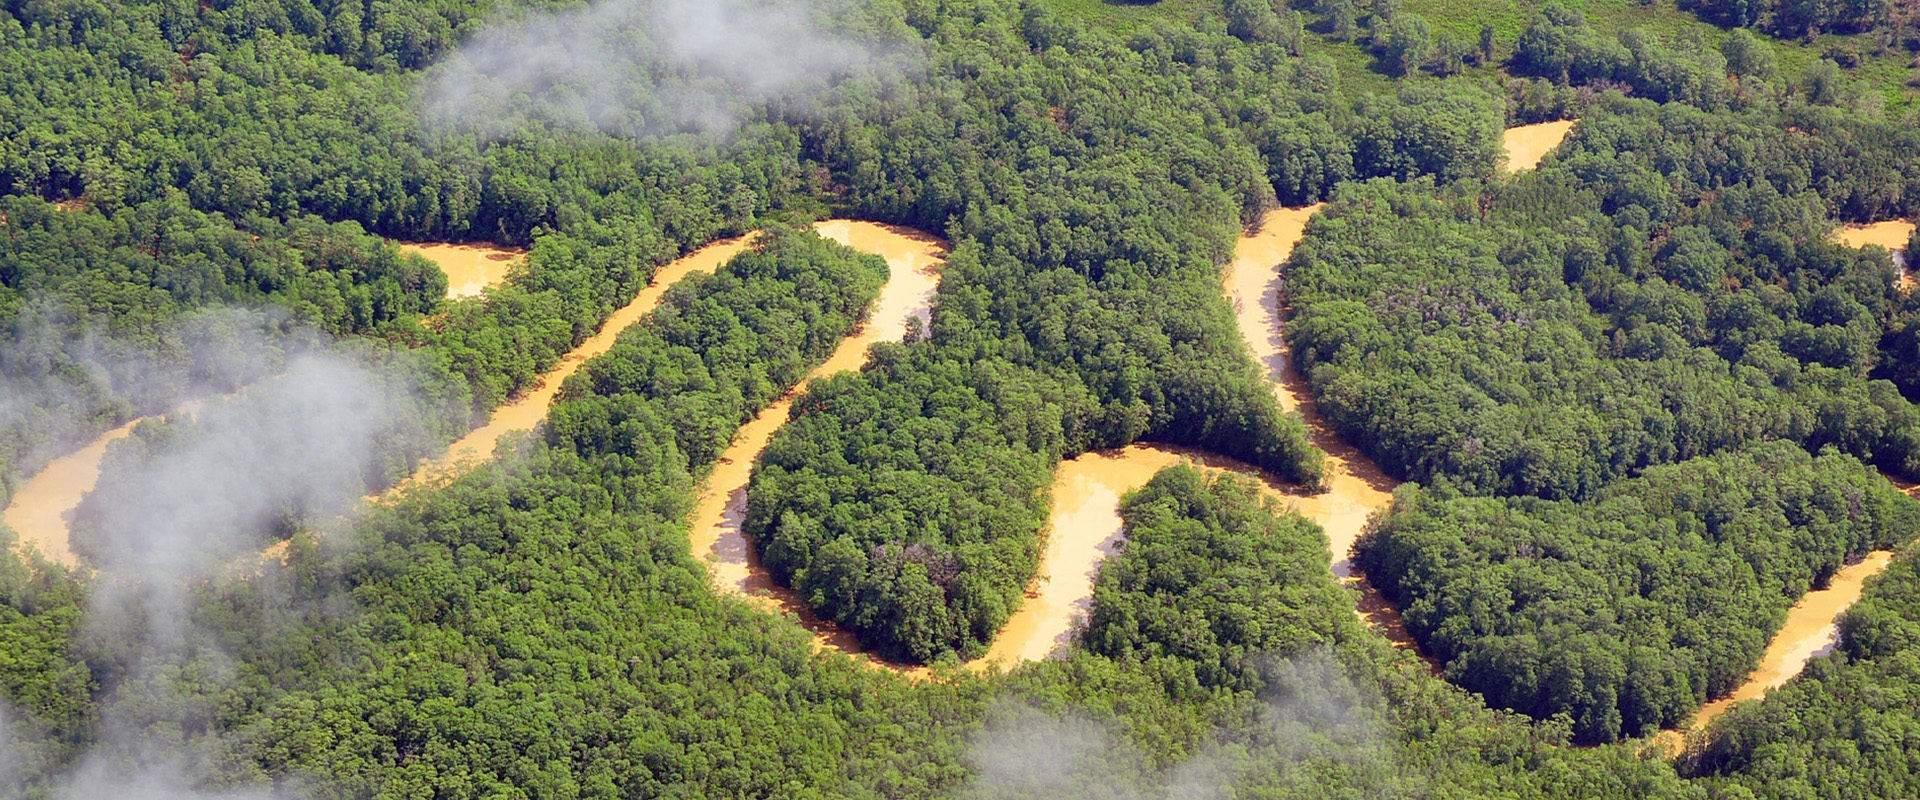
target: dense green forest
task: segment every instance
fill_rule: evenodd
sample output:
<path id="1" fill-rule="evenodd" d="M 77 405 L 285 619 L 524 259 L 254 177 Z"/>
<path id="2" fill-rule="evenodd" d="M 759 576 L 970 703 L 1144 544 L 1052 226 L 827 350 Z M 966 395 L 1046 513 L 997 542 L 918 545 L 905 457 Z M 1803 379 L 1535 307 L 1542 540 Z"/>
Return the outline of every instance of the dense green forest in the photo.
<path id="1" fill-rule="evenodd" d="M 1329 423 L 1397 476 L 1416 481 L 1360 544 L 1359 561 L 1373 583 L 1404 604 L 1410 628 L 1457 682 L 1497 705 L 1540 717 L 1570 713 L 1578 740 L 1607 741 L 1671 725 L 1741 681 L 1793 600 L 1851 557 L 1913 537 L 1906 501 L 1852 458 L 1908 478 L 1920 476 L 1920 419 L 1912 403 L 1912 305 L 1885 250 L 1853 250 L 1828 241 L 1836 220 L 1864 222 L 1911 215 L 1920 203 L 1915 126 L 1838 109 L 1815 81 L 1789 82 L 1771 72 L 1766 43 L 1741 33 L 1721 49 L 1669 49 L 1629 31 L 1614 41 L 1593 35 L 1579 15 L 1550 6 L 1520 40 L 1511 68 L 1559 81 L 1624 84 L 1665 104 L 1600 95 L 1586 105 L 1577 133 L 1537 170 L 1495 184 L 1351 183 L 1342 188 L 1285 265 L 1289 338 Z M 1704 546 L 1742 552 L 1748 577 L 1719 573 L 1684 556 Z M 1790 495 L 1780 482 L 1823 469 L 1815 496 Z M 1831 464 L 1813 468 L 1804 453 L 1830 451 Z M 1797 462 L 1770 440 L 1804 447 Z"/>
<path id="2" fill-rule="evenodd" d="M 1320 217 L 1288 265 L 1287 292 L 1298 312 L 1288 332 L 1331 424 L 1393 473 L 1426 483 L 1444 479 L 1470 493 L 1513 493 L 1579 499 L 1639 469 L 1766 438 L 1796 439 L 1812 450 L 1831 445 L 1897 474 L 1920 475 L 1915 409 L 1885 375 L 1903 374 L 1911 354 L 1882 344 L 1909 324 L 1909 300 L 1894 289 L 1890 258 L 1829 243 L 1830 213 L 1857 220 L 1895 216 L 1920 199 L 1912 161 L 1920 151 L 1914 128 L 1810 110 L 1711 115 L 1684 106 L 1618 101 L 1592 110 L 1558 158 L 1510 184 L 1436 191 L 1411 184 L 1356 184 Z"/>
<path id="3" fill-rule="evenodd" d="M 1684 773 L 1738 786 L 1752 797 L 1900 797 L 1920 791 L 1920 777 L 1914 769 L 1910 741 L 1916 731 L 1920 666 L 1914 663 L 1920 635 L 1920 573 L 1916 573 L 1914 550 L 1909 546 L 1883 574 L 1871 581 L 1862 599 L 1842 617 L 1836 656 L 1814 661 L 1798 680 L 1768 695 L 1762 702 L 1737 707 L 1714 723 L 1711 744 L 1681 763 Z"/>
<path id="4" fill-rule="evenodd" d="M 1774 442 L 1650 469 L 1637 477 L 1610 484 L 1587 503 L 1526 497 L 1488 498 L 1410 487 L 1397 494 L 1391 513 L 1358 544 L 1358 565 L 1398 607 L 1425 652 L 1447 662 L 1447 678 L 1493 703 L 1541 718 L 1567 713 L 1578 741 L 1606 741 L 1674 726 L 1709 698 L 1724 695 L 1745 681 L 1795 598 L 1821 585 L 1845 562 L 1904 541 L 1920 528 L 1920 505 L 1847 455 L 1812 456 L 1786 443 Z"/>
<path id="5" fill-rule="evenodd" d="M 1911 537 L 1914 509 L 1869 468 L 1920 477 L 1920 319 L 1885 253 L 1830 245 L 1832 224 L 1912 215 L 1920 201 L 1915 121 L 1875 110 L 1844 60 L 1789 71 L 1777 8 L 1723 39 L 1606 28 L 1557 7 L 1479 43 L 1390 3 L 1188 3 L 1085 12 L 1069 1 L 969 0 L 714 7 L 774 19 L 741 35 L 796 34 L 769 70 L 830 50 L 828 89 L 767 87 L 643 36 L 546 37 L 591 57 L 647 51 L 613 73 L 570 74 L 437 119 L 449 81 L 506 81 L 579 57 L 528 52 L 526 74 L 489 61 L 486 47 L 699 5 L 674 0 L 552 9 L 539 2 L 0 2 L 0 301 L 4 480 L 12 482 L 102 429 L 195 395 L 246 392 L 148 426 L 115 450 L 75 534 L 98 576 L 0 557 L 0 795 L 123 794 L 130 785 L 323 797 L 1780 797 L 1908 793 L 1914 570 L 1906 555 L 1847 619 L 1840 653 L 1764 703 L 1732 712 L 1677 769 L 1629 743 L 1577 749 L 1679 719 L 1745 669 L 1790 602 L 1849 557 Z M 990 642 L 1035 573 L 1052 469 L 1062 457 L 1142 439 L 1193 445 L 1253 462 L 1310 491 L 1326 478 L 1302 421 L 1281 413 L 1220 295 L 1220 269 L 1242 227 L 1274 205 L 1331 201 L 1285 269 L 1290 340 L 1328 421 L 1410 485 L 1359 557 L 1449 669 L 1444 681 L 1367 629 L 1330 575 L 1324 535 L 1239 480 L 1176 467 L 1124 501 L 1125 545 L 1101 570 L 1087 624 L 1060 657 L 985 676 L 950 668 Z M 830 213 L 915 225 L 952 242 L 930 326 L 803 395 L 753 474 L 746 527 L 775 576 L 877 653 L 937 665 L 918 683 L 811 646 L 797 625 L 713 593 L 684 536 L 699 482 L 740 424 L 783 393 L 857 324 L 884 275 L 879 262 L 786 227 Z M 204 504 L 206 560 L 155 574 L 142 508 L 173 510 L 143 479 L 274 414 L 313 357 L 343 362 L 394 402 L 334 439 L 366 441 L 308 475 L 260 469 L 236 477 L 253 506 Z M 567 384 L 547 423 L 474 471 L 295 537 L 284 565 L 209 570 L 262 541 L 317 525 L 315 495 L 273 493 L 309 481 L 341 497 L 380 488 L 533 380 L 675 256 L 728 233 L 776 231 L 712 278 L 692 278 Z M 483 298 L 445 301 L 443 277 L 383 237 L 530 243 L 527 266 Z M 1579 114 L 1577 135 L 1537 171 L 1496 176 L 1502 125 Z M 1155 14 L 1131 28 L 1080 19 Z"/>
<path id="6" fill-rule="evenodd" d="M 1034 569 L 1050 466 L 1063 457 L 1143 438 L 1197 445 L 1249 461 L 1309 488 L 1321 483 L 1323 469 L 1299 422 L 1279 414 L 1220 301 L 1219 270 L 1238 231 L 1273 204 L 1316 201 L 1345 179 L 1379 176 L 1485 177 L 1494 169 L 1504 113 L 1499 95 L 1469 81 L 1407 87 L 1393 96 L 1341 99 L 1331 64 L 1295 58 L 1284 45 L 1210 30 L 1157 29 L 1125 43 L 1077 29 L 1036 7 L 985 6 L 980 20 L 951 14 L 916 23 L 936 47 L 914 114 L 849 105 L 802 128 L 835 173 L 849 175 L 847 202 L 863 213 L 946 232 L 957 244 L 946 265 L 929 338 L 886 353 L 883 366 L 821 385 L 766 452 L 750 489 L 747 528 L 777 576 L 882 654 L 919 661 L 978 654 L 1011 612 Z M 1130 124 L 1147 107 L 1165 123 Z"/>

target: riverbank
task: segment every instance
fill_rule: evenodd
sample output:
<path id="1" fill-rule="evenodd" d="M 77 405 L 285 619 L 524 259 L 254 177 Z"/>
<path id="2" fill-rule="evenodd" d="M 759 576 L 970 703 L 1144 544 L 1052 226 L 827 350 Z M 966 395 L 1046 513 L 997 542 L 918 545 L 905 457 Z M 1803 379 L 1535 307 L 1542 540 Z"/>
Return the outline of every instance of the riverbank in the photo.
<path id="1" fill-rule="evenodd" d="M 1393 488 L 1398 484 L 1362 453 L 1338 437 L 1320 416 L 1305 378 L 1296 371 L 1281 329 L 1286 315 L 1283 303 L 1284 279 L 1278 268 L 1303 236 L 1309 218 L 1321 208 L 1317 206 L 1269 211 L 1258 227 L 1240 239 L 1226 277 L 1227 290 L 1242 336 L 1265 371 L 1282 410 L 1300 414 L 1309 427 L 1312 443 L 1326 454 L 1328 491 L 1315 495 L 1298 495 L 1290 499 L 1295 511 L 1321 525 L 1327 534 L 1332 553 L 1331 569 L 1337 580 L 1361 593 L 1356 611 L 1377 631 L 1397 646 L 1417 650 L 1397 610 L 1354 569 L 1350 552 L 1372 514 L 1391 505 Z"/>
<path id="2" fill-rule="evenodd" d="M 463 470 L 465 465 L 490 458 L 498 441 L 510 432 L 532 430 L 544 417 L 561 387 L 586 361 L 608 351 L 625 328 L 641 320 L 656 307 L 671 285 L 696 272 L 711 273 L 751 245 L 751 234 L 712 243 L 660 268 L 647 286 L 627 304 L 613 313 L 595 333 L 562 357 L 534 386 L 492 412 L 488 422 L 452 443 L 444 455 L 419 468 L 402 486 L 449 478 Z"/>
<path id="3" fill-rule="evenodd" d="M 872 344 L 902 340 L 909 329 L 909 320 L 917 320 L 924 331 L 946 251 L 945 242 L 910 228 L 847 220 L 828 220 L 814 225 L 816 233 L 859 251 L 880 256 L 888 262 L 889 274 L 868 320 L 785 396 L 767 407 L 737 432 L 709 475 L 694 514 L 689 536 L 692 555 L 707 564 L 715 587 L 775 613 L 792 612 L 812 635 L 817 648 L 855 654 L 864 653 L 856 637 L 814 614 L 788 587 L 777 584 L 760 564 L 757 552 L 742 530 L 747 488 L 756 459 L 787 420 L 793 402 L 814 379 L 862 367 Z M 868 663 L 920 677 L 928 674 L 926 668 L 880 661 L 869 656 Z"/>
<path id="4" fill-rule="evenodd" d="M 49 462 L 45 467 L 18 487 L 0 519 L 20 536 L 16 547 L 35 549 L 50 561 L 71 567 L 79 561 L 70 548 L 68 515 L 77 508 L 84 497 L 98 482 L 106 449 L 113 442 L 131 435 L 134 428 L 146 418 L 140 417 L 106 432 L 77 451 Z"/>

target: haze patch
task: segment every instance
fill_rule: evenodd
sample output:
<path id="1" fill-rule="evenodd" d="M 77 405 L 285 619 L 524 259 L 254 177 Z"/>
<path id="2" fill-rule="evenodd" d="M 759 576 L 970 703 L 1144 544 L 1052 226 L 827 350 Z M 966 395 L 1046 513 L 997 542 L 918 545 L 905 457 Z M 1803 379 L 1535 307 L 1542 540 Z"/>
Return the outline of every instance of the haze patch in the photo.
<path id="1" fill-rule="evenodd" d="M 535 124 L 629 136 L 701 133 L 726 138 L 754 115 L 807 115 L 826 94 L 847 81 L 888 82 L 918 64 L 917 50 L 902 45 L 902 36 L 855 36 L 845 31 L 863 27 L 852 8 L 836 0 L 608 0 L 580 8 L 503 18 L 470 39 L 431 71 L 420 92 L 423 120 L 430 129 L 472 131 L 494 139 Z"/>
<path id="2" fill-rule="evenodd" d="M 1393 745 L 1378 722 L 1383 702 L 1378 692 L 1347 678 L 1347 671 L 1325 647 L 1310 647 L 1288 658 L 1261 658 L 1262 688 L 1245 724 L 1216 732 L 1181 763 L 1161 767 L 1128 740 L 1120 724 L 1076 712 L 1057 714 L 1009 703 L 992 710 L 986 724 L 970 738 L 965 760 L 972 774 L 963 796 L 999 800 L 1026 798 L 1105 800 L 1224 800 L 1250 789 L 1284 787 L 1335 771 L 1364 782 L 1403 782 Z"/>
<path id="3" fill-rule="evenodd" d="M 25 784 L 54 799 L 120 796 L 217 800 L 290 797 L 308 793 L 301 781 L 278 776 L 272 785 L 234 785 L 250 778 L 233 760 L 253 731 L 225 731 L 217 723 L 247 668 L 229 647 L 270 635 L 283 620 L 316 614 L 295 597 L 296 581 L 276 569 L 243 570 L 268 542 L 342 514 L 390 476 L 395 441 L 424 441 L 428 414 L 408 356 L 353 342 L 336 342 L 270 312 L 228 309 L 197 313 L 180 331 L 167 333 L 168 353 L 161 356 L 82 347 L 101 384 L 173 398 L 219 389 L 228 390 L 146 423 L 108 450 L 106 470 L 75 521 L 74 545 L 98 572 L 86 584 L 86 608 L 76 646 L 100 683 L 98 719 L 70 759 L 54 757 L 61 746 L 19 709 L 0 708 L 0 797 Z M 251 585 L 226 594 L 230 585 L 243 579 Z"/>

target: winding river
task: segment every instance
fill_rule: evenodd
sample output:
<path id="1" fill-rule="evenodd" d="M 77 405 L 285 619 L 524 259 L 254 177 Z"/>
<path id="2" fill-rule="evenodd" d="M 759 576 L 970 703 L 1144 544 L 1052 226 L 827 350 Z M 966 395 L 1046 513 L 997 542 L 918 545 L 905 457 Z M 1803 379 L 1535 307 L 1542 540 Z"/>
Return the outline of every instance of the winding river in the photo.
<path id="1" fill-rule="evenodd" d="M 912 229 L 861 221 L 833 220 L 815 224 L 816 233 L 854 249 L 884 257 L 890 270 L 869 319 L 793 389 L 740 429 L 709 475 L 693 517 L 689 543 L 694 557 L 707 563 L 715 585 L 724 592 L 743 597 L 767 610 L 792 612 L 814 636 L 816 647 L 851 653 L 863 652 L 855 636 L 816 616 L 789 588 L 778 585 L 759 564 L 757 552 L 742 531 L 747 487 L 755 461 L 787 418 L 793 402 L 814 379 L 861 367 L 872 343 L 902 341 L 909 329 L 909 320 L 917 319 L 925 330 L 946 249 L 944 241 Z M 921 676 L 925 669 L 870 659 L 869 663 Z"/>
<path id="2" fill-rule="evenodd" d="M 1517 172 L 1535 168 L 1543 158 L 1564 140 L 1578 121 L 1578 119 L 1547 122 L 1520 126 L 1506 129 L 1503 134 L 1503 143 L 1506 156 L 1504 167 L 1507 171 Z"/>
<path id="3" fill-rule="evenodd" d="M 588 360 L 608 351 L 625 328 L 637 322 L 654 309 L 671 285 L 696 272 L 711 273 L 748 247 L 753 236 L 747 235 L 712 243 L 657 270 L 648 286 L 640 291 L 633 300 L 612 314 L 598 331 L 569 352 L 541 378 L 536 386 L 494 410 L 487 424 L 473 430 L 452 444 L 444 455 L 419 469 L 403 486 L 453 477 L 467 464 L 490 458 L 498 441 L 509 432 L 531 430 L 545 418 L 552 401 L 566 380 Z"/>
<path id="4" fill-rule="evenodd" d="M 1336 579 L 1360 591 L 1357 612 L 1397 646 L 1414 645 L 1395 611 L 1353 568 L 1350 551 L 1370 515 L 1390 503 L 1394 481 L 1323 425 L 1303 378 L 1293 368 L 1279 327 L 1284 316 L 1278 271 L 1319 206 L 1272 211 L 1238 242 L 1224 285 L 1243 338 L 1267 373 L 1281 407 L 1306 419 L 1315 445 L 1327 454 L 1330 491 L 1310 496 L 1245 464 L 1189 449 L 1142 444 L 1081 455 L 1060 464 L 1051 489 L 1052 509 L 1040 569 L 1024 603 L 1003 628 L 986 655 L 968 665 L 976 669 L 1040 659 L 1071 641 L 1074 624 L 1087 613 L 1099 564 L 1121 544 L 1120 499 L 1165 467 L 1183 462 L 1258 476 L 1265 490 L 1325 528 L 1334 557 L 1331 567 Z M 911 318 L 926 326 L 946 245 L 919 231 L 858 221 L 831 220 L 814 225 L 822 236 L 886 259 L 891 271 L 870 319 L 797 387 L 741 429 L 712 472 L 697 507 L 690 537 L 693 555 L 709 564 L 715 586 L 770 610 L 792 612 L 814 636 L 817 647 L 860 654 L 854 637 L 817 618 L 787 589 L 772 582 L 740 528 L 751 465 L 785 420 L 793 399 L 815 378 L 860 367 L 871 343 L 903 339 Z M 538 386 L 495 410 L 487 424 L 467 434 L 409 479 L 408 484 L 449 478 L 465 464 L 489 457 L 502 435 L 533 428 L 545 415 L 561 384 L 587 360 L 608 351 L 620 332 L 653 310 L 670 285 L 695 272 L 711 272 L 750 245 L 751 235 L 713 243 L 660 269 L 646 288 L 543 377 Z M 1735 702 L 1760 696 L 1798 673 L 1807 660 L 1832 648 L 1836 617 L 1860 597 L 1865 580 L 1885 568 L 1891 556 L 1877 553 L 1835 575 L 1827 588 L 1807 594 L 1794 608 L 1749 681 L 1732 694 L 1705 706 L 1695 716 L 1696 730 Z M 3 518 L 22 538 L 53 560 L 72 564 L 65 518 L 99 477 L 101 458 L 110 442 L 130 434 L 136 419 L 53 463 L 19 487 Z M 448 271 L 450 297 L 471 296 L 499 282 L 524 252 L 468 245 L 406 245 Z M 1530 169 L 1569 133 L 1574 120 L 1511 128 L 1505 136 L 1508 170 Z M 1903 247 L 1914 228 L 1910 221 L 1843 228 L 1835 237 L 1845 244 Z M 868 660 L 877 666 L 924 678 L 927 669 Z"/>
<path id="5" fill-rule="evenodd" d="M 1677 752 L 1686 747 L 1688 734 L 1696 734 L 1739 701 L 1758 699 L 1799 674 L 1811 659 L 1829 653 L 1837 643 L 1839 616 L 1861 597 L 1867 580 L 1891 564 L 1892 552 L 1876 550 L 1860 562 L 1844 567 L 1832 576 L 1827 587 L 1806 594 L 1790 608 L 1786 622 L 1774 635 L 1760 662 L 1746 682 L 1725 697 L 1710 702 L 1697 710 L 1688 728 L 1663 731 L 1656 741 Z M 1906 246 L 1915 228 L 1913 222 L 1896 220 L 1865 225 L 1846 225 L 1834 233 L 1835 240 L 1852 248 L 1874 244 L 1897 252 Z M 1910 496 L 1920 496 L 1920 487 L 1896 480 L 1892 481 Z M 1909 289 L 1913 286 L 1912 274 L 1903 269 L 1900 284 Z"/>

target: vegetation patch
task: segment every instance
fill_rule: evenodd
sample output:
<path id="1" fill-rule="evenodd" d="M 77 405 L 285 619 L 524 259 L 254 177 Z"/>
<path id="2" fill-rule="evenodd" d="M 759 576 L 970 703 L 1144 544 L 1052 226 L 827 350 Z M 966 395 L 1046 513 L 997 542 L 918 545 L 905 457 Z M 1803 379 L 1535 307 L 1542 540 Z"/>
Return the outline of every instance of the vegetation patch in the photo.
<path id="1" fill-rule="evenodd" d="M 1904 542 L 1920 527 L 1920 506 L 1853 458 L 1836 454 L 1815 457 L 1789 444 L 1778 442 L 1650 469 L 1639 477 L 1611 484 L 1589 502 L 1478 498 L 1409 486 L 1398 493 L 1392 510 L 1358 543 L 1356 563 L 1397 606 L 1425 652 L 1447 662 L 1446 678 L 1500 706 L 1541 718 L 1567 714 L 1577 739 L 1586 743 L 1647 734 L 1683 721 L 1696 707 L 1743 684 L 1796 598 L 1822 583 L 1850 559 Z"/>

